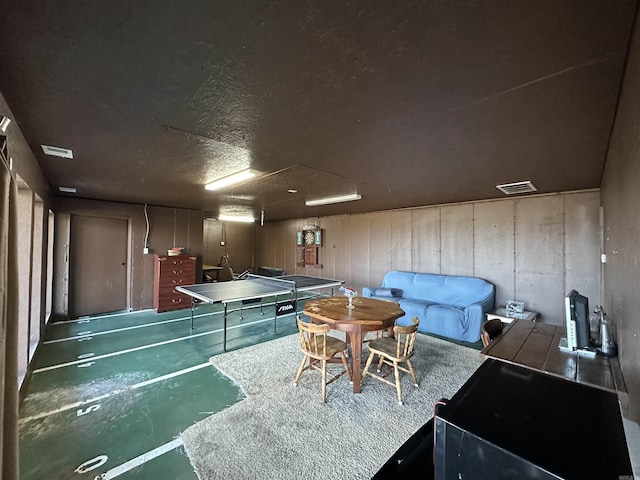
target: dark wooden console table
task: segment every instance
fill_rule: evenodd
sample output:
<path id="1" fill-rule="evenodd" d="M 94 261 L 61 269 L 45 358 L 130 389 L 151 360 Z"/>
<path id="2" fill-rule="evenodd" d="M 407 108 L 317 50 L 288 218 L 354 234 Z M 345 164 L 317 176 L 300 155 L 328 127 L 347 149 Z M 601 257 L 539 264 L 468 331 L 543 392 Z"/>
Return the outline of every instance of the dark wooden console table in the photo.
<path id="1" fill-rule="evenodd" d="M 481 362 L 488 358 L 492 358 L 527 367 L 532 369 L 617 393 L 624 414 L 627 409 L 627 390 L 618 359 L 598 355 L 594 357 L 590 357 L 574 352 L 567 352 L 560 350 L 558 346 L 561 338 L 566 337 L 565 327 L 522 320 L 515 320 L 506 326 L 502 335 L 493 341 L 480 352 Z"/>

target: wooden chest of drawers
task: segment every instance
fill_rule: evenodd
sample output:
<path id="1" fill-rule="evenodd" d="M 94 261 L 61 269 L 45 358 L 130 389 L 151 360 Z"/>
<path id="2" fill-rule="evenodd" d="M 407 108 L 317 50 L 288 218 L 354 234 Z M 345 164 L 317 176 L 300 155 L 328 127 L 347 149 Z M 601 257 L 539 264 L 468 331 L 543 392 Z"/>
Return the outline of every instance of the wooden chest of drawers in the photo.
<path id="1" fill-rule="evenodd" d="M 183 255 L 177 256 L 155 255 L 154 262 L 154 309 L 158 312 L 187 308 L 191 306 L 191 299 L 189 296 L 176 291 L 175 287 L 182 285 L 191 285 L 195 283 L 196 271 L 196 257 Z"/>

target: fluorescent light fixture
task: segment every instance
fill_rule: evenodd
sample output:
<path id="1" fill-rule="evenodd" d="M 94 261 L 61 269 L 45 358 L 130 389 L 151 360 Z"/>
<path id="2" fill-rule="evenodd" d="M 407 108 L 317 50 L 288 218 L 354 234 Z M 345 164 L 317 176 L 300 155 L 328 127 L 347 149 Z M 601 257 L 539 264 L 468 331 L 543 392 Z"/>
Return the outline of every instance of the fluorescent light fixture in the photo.
<path id="1" fill-rule="evenodd" d="M 1 117 L 0 124 L 0 132 L 5 133 L 6 133 L 8 127 L 11 122 L 11 119 L 8 117 L 4 116 L 0 116 Z"/>
<path id="2" fill-rule="evenodd" d="M 231 215 L 219 215 L 218 220 L 224 221 L 235 222 L 239 222 L 250 223 L 255 222 L 255 218 L 251 216 Z"/>
<path id="3" fill-rule="evenodd" d="M 250 169 L 246 169 L 231 175 L 219 179 L 209 183 L 205 185 L 205 189 L 210 190 L 216 190 L 245 181 L 252 178 L 256 177 L 257 173 Z"/>
<path id="4" fill-rule="evenodd" d="M 342 195 L 311 200 L 307 200 L 305 203 L 306 206 L 315 206 L 346 202 L 350 201 L 361 200 L 361 195 L 354 193 L 355 194 Z"/>
<path id="5" fill-rule="evenodd" d="M 76 188 L 72 187 L 59 186 L 59 191 L 67 193 L 76 193 Z"/>

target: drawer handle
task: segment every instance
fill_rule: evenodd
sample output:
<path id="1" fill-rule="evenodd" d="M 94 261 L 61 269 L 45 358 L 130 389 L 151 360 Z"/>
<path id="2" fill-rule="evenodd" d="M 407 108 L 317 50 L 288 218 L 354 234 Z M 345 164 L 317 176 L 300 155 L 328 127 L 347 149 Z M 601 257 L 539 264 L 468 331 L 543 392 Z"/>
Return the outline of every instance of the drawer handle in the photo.
<path id="1" fill-rule="evenodd" d="M 173 280 L 171 281 L 175 284 L 181 284 L 183 283 L 183 279 L 179 279 L 181 280 Z"/>
<path id="2" fill-rule="evenodd" d="M 175 304 L 178 303 L 182 303 L 182 298 L 178 298 L 180 299 L 170 299 L 173 301 L 171 302 Z"/>
<path id="3" fill-rule="evenodd" d="M 173 270 L 173 274 L 176 275 L 180 275 L 184 272 L 182 270 L 176 271 L 177 270 Z"/>
<path id="4" fill-rule="evenodd" d="M 182 265 L 183 263 L 183 261 L 175 261 L 174 259 L 173 264 L 176 265 Z"/>

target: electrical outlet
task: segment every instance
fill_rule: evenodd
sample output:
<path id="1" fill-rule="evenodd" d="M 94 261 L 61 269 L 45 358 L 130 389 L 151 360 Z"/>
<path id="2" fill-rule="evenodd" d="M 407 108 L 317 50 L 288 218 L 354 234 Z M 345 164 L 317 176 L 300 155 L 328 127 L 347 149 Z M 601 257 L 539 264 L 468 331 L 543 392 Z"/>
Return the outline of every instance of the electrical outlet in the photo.
<path id="1" fill-rule="evenodd" d="M 143 247 L 143 254 L 145 255 L 149 254 L 149 248 L 145 247 L 144 249 Z"/>

